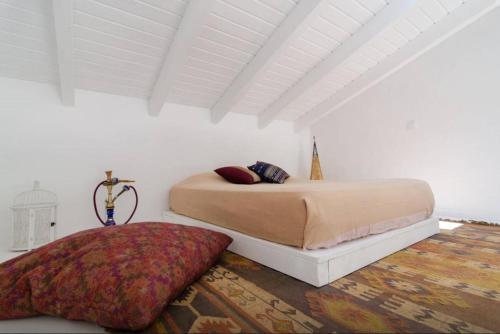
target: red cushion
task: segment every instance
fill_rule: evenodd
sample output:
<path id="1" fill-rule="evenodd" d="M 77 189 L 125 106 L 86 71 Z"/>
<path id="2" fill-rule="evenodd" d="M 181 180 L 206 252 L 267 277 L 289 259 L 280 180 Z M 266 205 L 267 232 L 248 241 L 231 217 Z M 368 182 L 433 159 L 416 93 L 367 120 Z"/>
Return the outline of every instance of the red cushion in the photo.
<path id="1" fill-rule="evenodd" d="M 255 173 L 247 168 L 243 167 L 233 166 L 227 166 L 229 167 L 224 167 L 216 169 L 215 172 L 231 183 L 240 184 L 252 184 L 260 182 L 261 178 Z"/>
<path id="2" fill-rule="evenodd" d="M 163 308 L 190 284 L 210 268 L 230 242 L 231 238 L 223 234 L 199 228 L 162 223 L 137 223 L 128 225 L 99 228 L 76 233 L 0 265 L 0 319 L 22 318 L 42 314 L 64 317 L 70 319 L 91 321 L 105 327 L 127 330 L 142 330 L 159 315 Z"/>

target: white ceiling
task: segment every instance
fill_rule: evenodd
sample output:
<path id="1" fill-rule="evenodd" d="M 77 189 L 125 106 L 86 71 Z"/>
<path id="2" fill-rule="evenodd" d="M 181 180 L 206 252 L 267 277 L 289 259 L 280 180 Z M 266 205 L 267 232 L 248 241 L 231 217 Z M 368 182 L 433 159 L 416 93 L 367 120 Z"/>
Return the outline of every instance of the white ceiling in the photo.
<path id="1" fill-rule="evenodd" d="M 414 44 L 425 37 L 428 45 L 452 28 L 466 22 L 469 17 L 480 15 L 499 4 L 493 0 L 416 0 L 392 0 L 408 3 L 408 9 L 398 11 L 395 19 L 378 26 L 376 34 L 357 45 L 354 38 L 370 28 L 378 15 L 383 15 L 391 3 L 384 0 L 301 0 L 318 2 L 300 17 L 300 29 L 288 30 L 291 35 L 283 37 L 278 28 L 301 9 L 296 0 L 192 0 L 196 6 L 196 1 L 211 1 L 211 5 L 201 21 L 183 22 L 186 26 L 200 24 L 191 40 L 175 40 L 183 19 L 188 20 L 189 0 L 73 0 L 67 15 L 72 17 L 72 23 L 63 33 L 70 38 L 71 43 L 56 45 L 56 31 L 66 28 L 54 25 L 54 8 L 65 0 L 21 0 L 0 0 L 0 76 L 58 84 L 62 85 L 68 74 L 62 75 L 61 66 L 62 58 L 57 56 L 57 48 L 65 48 L 70 54 L 64 65 L 71 67 L 70 76 L 75 88 L 149 99 L 162 78 L 159 74 L 163 67 L 173 66 L 177 67 L 173 81 L 160 101 L 212 108 L 220 101 L 230 98 L 235 101 L 223 108 L 222 116 L 228 111 L 265 116 L 267 120 L 280 119 L 294 121 L 307 118 L 309 111 L 318 114 L 318 106 L 340 93 L 349 92 L 357 81 Z M 345 54 L 341 61 L 319 74 L 312 75 L 311 71 L 337 52 Z M 179 44 L 185 47 L 185 53 L 173 64 L 169 62 Z M 228 88 L 238 82 L 238 76 L 245 86 L 234 97 Z M 279 47 L 265 46 L 273 35 L 285 42 Z M 264 50 L 269 57 L 257 62 L 256 55 Z M 250 74 L 242 78 L 245 68 Z M 444 26 L 441 30 L 432 28 L 440 25 Z"/>

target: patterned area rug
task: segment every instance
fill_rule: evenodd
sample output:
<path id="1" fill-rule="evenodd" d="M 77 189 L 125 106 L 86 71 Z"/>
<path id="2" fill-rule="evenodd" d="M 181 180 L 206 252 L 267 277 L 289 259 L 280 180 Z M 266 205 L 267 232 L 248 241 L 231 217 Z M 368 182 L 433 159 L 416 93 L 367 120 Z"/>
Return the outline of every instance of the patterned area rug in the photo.
<path id="1" fill-rule="evenodd" d="M 453 230 L 444 230 L 439 234 L 396 253 L 322 288 L 316 288 L 227 251 L 221 261 L 166 309 L 150 328 L 148 332 L 171 333 L 248 333 L 261 332 L 284 333 L 315 333 L 376 332 L 423 333 L 446 332 L 481 333 L 500 332 L 500 227 L 473 225 L 467 224 Z"/>

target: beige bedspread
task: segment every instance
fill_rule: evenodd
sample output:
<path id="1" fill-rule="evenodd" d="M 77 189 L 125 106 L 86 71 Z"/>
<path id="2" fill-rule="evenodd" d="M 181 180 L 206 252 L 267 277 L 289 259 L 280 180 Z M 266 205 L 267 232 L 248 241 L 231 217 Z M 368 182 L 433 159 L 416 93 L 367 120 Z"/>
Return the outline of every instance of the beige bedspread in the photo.
<path id="1" fill-rule="evenodd" d="M 289 245 L 310 249 L 331 247 L 341 242 L 410 225 L 430 217 L 434 207 L 434 197 L 429 185 L 424 181 L 409 179 L 398 179 L 352 182 L 311 181 L 291 178 L 284 184 L 272 184 L 238 185 L 229 183 L 215 173 L 206 173 L 193 176 L 174 186 L 170 193 L 170 209 L 176 213 L 241 232 L 258 238 Z"/>

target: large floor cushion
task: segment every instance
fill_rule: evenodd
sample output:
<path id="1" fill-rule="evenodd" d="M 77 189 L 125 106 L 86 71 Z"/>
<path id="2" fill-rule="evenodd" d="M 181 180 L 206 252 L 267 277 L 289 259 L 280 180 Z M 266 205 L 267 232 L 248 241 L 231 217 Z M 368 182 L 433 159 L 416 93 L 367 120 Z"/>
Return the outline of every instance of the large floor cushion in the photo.
<path id="1" fill-rule="evenodd" d="M 230 237 L 223 234 L 199 228 L 171 224 L 147 222 L 93 229 L 71 235 L 0 265 L 0 319 L 19 318 L 43 314 L 63 317 L 69 319 L 90 321 L 109 328 L 129 330 L 138 330 L 144 328 L 156 318 L 165 306 L 183 290 L 211 267 L 231 241 Z"/>

